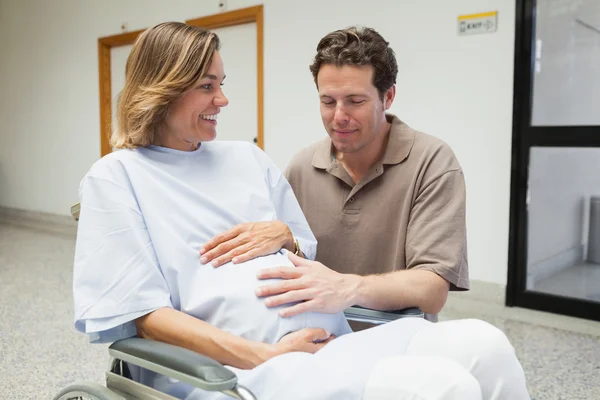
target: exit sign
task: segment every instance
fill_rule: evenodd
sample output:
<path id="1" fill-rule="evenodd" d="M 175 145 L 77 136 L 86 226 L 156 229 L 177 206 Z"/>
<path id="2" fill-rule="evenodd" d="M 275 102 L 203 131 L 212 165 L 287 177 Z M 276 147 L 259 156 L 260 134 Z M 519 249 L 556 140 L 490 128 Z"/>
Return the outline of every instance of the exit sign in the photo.
<path id="1" fill-rule="evenodd" d="M 483 13 L 458 16 L 458 34 L 462 36 L 467 35 L 479 34 L 496 32 L 498 21 L 498 11 Z"/>

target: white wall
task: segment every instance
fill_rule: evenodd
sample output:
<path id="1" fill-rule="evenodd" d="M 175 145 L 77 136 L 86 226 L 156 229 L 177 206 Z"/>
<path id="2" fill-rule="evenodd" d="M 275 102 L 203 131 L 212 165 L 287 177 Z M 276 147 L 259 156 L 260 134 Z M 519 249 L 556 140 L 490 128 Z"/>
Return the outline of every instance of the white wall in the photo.
<path id="1" fill-rule="evenodd" d="M 502 284 L 506 282 L 508 240 L 510 161 L 515 0 L 330 0 L 264 0 L 265 14 L 265 148 L 282 169 L 298 149 L 325 136 L 319 117 L 317 96 L 308 67 L 319 39 L 327 32 L 353 24 L 374 26 L 392 43 L 400 65 L 397 98 L 392 110 L 412 126 L 444 139 L 453 147 L 465 171 L 468 188 L 468 226 L 471 278 Z M 93 1 L 59 0 L 0 0 L 0 52 L 0 205 L 67 215 L 69 205 L 76 200 L 78 182 L 99 154 L 98 78 L 96 41 L 98 37 L 119 33 L 121 24 L 127 22 L 130 30 L 141 29 L 165 20 L 182 20 L 217 13 L 217 0 L 180 0 L 173 2 L 154 0 L 97 0 Z M 499 10 L 499 28 L 495 34 L 466 37 L 457 37 L 457 15 Z M 229 10 L 262 3 L 249 0 L 228 0 Z"/>

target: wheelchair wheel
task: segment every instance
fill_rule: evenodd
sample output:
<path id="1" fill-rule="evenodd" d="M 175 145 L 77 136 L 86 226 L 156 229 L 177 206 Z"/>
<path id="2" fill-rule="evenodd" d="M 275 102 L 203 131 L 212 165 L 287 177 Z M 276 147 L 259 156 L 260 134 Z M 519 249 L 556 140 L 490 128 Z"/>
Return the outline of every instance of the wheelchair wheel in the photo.
<path id="1" fill-rule="evenodd" d="M 126 400 L 125 398 L 108 389 L 104 386 L 95 383 L 87 382 L 79 382 L 74 384 L 73 384 L 62 390 L 54 397 L 54 400 Z"/>

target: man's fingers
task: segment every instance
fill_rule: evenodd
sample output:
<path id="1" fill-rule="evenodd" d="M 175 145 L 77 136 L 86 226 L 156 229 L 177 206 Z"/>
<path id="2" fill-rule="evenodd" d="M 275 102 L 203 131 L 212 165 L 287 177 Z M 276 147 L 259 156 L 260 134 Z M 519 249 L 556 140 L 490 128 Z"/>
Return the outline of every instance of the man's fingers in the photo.
<path id="1" fill-rule="evenodd" d="M 308 300 L 310 301 L 305 301 L 279 311 L 279 315 L 282 317 L 290 317 L 301 314 L 307 312 L 315 311 L 318 307 L 317 308 L 317 303 L 313 300 Z"/>
<path id="2" fill-rule="evenodd" d="M 280 295 L 283 293 L 287 293 L 294 290 L 304 289 L 304 285 L 303 285 L 295 279 L 291 279 L 273 283 L 266 285 L 260 286 L 253 292 L 259 297 L 265 297 L 269 296 Z"/>
<path id="3" fill-rule="evenodd" d="M 277 267 L 273 268 L 268 268 L 257 271 L 257 279 L 294 279 L 302 276 L 302 272 L 298 268 L 290 267 Z"/>
<path id="4" fill-rule="evenodd" d="M 296 291 L 300 289 L 305 289 L 304 285 L 296 279 L 292 279 L 288 280 L 284 280 L 269 284 L 262 285 L 255 290 L 256 297 L 265 297 L 277 295 L 285 294 L 291 291 Z M 275 306 L 280 304 L 272 304 Z M 294 301 L 299 301 L 297 300 L 291 300 Z"/>
<path id="5" fill-rule="evenodd" d="M 288 259 L 297 267 L 305 265 L 305 264 L 307 261 L 307 260 L 299 256 L 292 253 L 293 252 L 288 252 Z"/>
<path id="6" fill-rule="evenodd" d="M 279 292 L 283 294 L 276 295 L 266 298 L 264 302 L 267 307 L 274 307 L 286 304 L 307 300 L 312 299 L 312 290 L 308 289 L 303 289 L 298 285 L 289 285 L 289 288 L 285 288 Z"/>

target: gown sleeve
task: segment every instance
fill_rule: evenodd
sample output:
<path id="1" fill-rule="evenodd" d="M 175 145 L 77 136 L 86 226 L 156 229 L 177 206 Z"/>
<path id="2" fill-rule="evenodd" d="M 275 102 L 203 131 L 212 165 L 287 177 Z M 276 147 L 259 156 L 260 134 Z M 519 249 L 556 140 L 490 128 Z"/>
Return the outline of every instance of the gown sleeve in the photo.
<path id="1" fill-rule="evenodd" d="M 79 194 L 81 207 L 74 261 L 73 289 L 74 303 L 74 323 L 77 330 L 88 334 L 90 342 L 105 343 L 137 335 L 134 320 L 159 308 L 172 307 L 170 292 L 159 265 L 146 225 L 145 218 L 151 217 L 142 215 L 134 191 L 123 166 L 117 162 L 109 163 L 102 159 L 95 165 L 81 182 Z"/>

